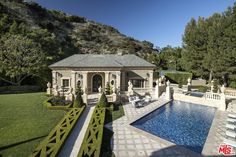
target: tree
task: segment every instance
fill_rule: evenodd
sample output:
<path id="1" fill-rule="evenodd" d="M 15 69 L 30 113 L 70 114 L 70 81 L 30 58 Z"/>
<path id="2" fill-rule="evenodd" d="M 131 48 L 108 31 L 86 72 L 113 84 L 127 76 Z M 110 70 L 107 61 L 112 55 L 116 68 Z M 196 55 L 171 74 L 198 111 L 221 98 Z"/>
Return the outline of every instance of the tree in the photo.
<path id="1" fill-rule="evenodd" d="M 21 85 L 21 82 L 26 78 L 30 76 L 38 76 L 39 71 L 44 69 L 46 67 L 45 62 L 45 57 L 44 53 L 43 53 L 40 45 L 25 37 L 18 35 L 8 35 L 10 34 L 3 36 L 0 40 L 0 73 L 4 73 L 5 77 L 0 76 L 0 79 L 13 85 Z"/>
<path id="2" fill-rule="evenodd" d="M 205 75 L 205 71 L 208 69 L 204 69 L 203 63 L 203 59 L 205 55 L 207 52 L 207 32 L 204 18 L 199 17 L 198 21 L 194 20 L 196 19 L 191 19 L 191 21 L 186 26 L 183 38 L 183 43 L 182 60 L 181 58 L 182 63 L 182 67 L 187 71 L 192 72 L 195 76 L 202 77 Z"/>
<path id="3" fill-rule="evenodd" d="M 177 70 L 181 70 L 180 63 L 181 53 L 182 49 L 178 47 L 172 48 L 174 47 L 169 46 L 165 46 L 167 47 L 162 48 L 160 52 L 159 59 L 160 57 L 160 65 L 158 66 L 162 67 L 160 68 L 165 70 L 168 69 Z"/>

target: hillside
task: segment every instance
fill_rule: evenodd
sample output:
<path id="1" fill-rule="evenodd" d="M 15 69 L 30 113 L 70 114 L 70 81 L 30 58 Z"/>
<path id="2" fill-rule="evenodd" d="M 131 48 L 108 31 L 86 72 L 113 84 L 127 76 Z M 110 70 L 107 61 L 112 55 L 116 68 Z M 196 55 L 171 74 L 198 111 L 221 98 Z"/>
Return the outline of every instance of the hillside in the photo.
<path id="1" fill-rule="evenodd" d="M 150 54 L 157 52 L 157 50 L 153 48 L 153 44 L 146 41 L 139 41 L 121 34 L 118 30 L 110 26 L 105 25 L 88 20 L 83 17 L 69 15 L 60 11 L 52 10 L 48 10 L 33 2 L 24 2 L 20 0 L 0 0 L 0 33 L 1 35 L 7 32 L 26 34 L 26 36 L 40 43 L 44 50 L 47 54 L 47 58 L 50 63 L 71 55 L 77 53 L 94 53 L 113 54 L 121 51 L 124 53 L 132 53 L 147 59 Z"/>

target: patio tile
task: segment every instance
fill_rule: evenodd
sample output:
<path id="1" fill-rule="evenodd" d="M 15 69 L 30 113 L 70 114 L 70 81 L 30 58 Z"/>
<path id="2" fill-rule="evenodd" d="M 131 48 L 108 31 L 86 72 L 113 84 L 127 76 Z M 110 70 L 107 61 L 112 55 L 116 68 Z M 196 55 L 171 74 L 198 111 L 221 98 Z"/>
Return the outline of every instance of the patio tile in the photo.
<path id="1" fill-rule="evenodd" d="M 127 157 L 148 156 L 152 156 L 156 157 L 160 156 L 169 157 L 186 157 L 190 155 L 182 153 L 184 152 L 179 152 L 175 150 L 171 149 L 165 150 L 168 148 L 167 143 L 159 142 L 151 137 L 142 134 L 128 127 L 126 127 L 131 120 L 147 113 L 160 106 L 167 101 L 162 98 L 142 108 L 134 108 L 128 104 L 124 104 L 125 117 L 124 116 L 113 122 L 114 124 L 106 125 L 114 131 L 113 138 L 113 142 L 114 146 L 113 151 L 117 157 Z M 206 141 L 206 144 L 209 155 L 218 155 L 216 147 L 221 144 L 225 135 L 225 117 L 227 116 L 227 112 L 217 113 L 212 124 L 212 128 L 209 133 L 209 137 L 211 136 L 212 138 L 208 140 L 208 145 Z"/>
<path id="2" fill-rule="evenodd" d="M 134 146 L 138 149 L 143 149 L 144 148 L 142 144 L 137 144 Z"/>

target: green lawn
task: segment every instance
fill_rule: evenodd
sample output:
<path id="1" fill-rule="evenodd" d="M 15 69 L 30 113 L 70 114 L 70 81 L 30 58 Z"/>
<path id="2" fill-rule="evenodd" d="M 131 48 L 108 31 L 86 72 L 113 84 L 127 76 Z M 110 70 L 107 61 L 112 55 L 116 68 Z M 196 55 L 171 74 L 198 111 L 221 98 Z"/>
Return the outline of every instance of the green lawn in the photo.
<path id="1" fill-rule="evenodd" d="M 9 156 L 14 157 L 14 156 L 19 157 L 28 156 L 35 148 L 39 143 L 50 131 L 59 121 L 59 120 L 63 118 L 65 111 L 59 110 L 48 110 L 47 108 L 43 107 L 42 102 L 47 98 L 44 93 L 32 93 L 28 94 L 14 94 L 0 95 L 0 156 L 5 157 Z"/>

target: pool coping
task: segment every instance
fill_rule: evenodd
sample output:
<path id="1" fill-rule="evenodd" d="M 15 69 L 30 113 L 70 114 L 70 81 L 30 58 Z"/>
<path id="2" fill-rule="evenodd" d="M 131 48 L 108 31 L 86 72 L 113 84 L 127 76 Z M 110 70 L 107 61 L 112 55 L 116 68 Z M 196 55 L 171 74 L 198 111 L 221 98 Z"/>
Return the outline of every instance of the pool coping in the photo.
<path id="1" fill-rule="evenodd" d="M 202 154 L 205 144 L 205 142 L 201 153 L 201 154 L 195 152 L 189 149 L 184 147 L 185 146 L 178 145 L 174 143 L 159 137 L 148 132 L 140 129 L 133 126 L 132 127 L 132 123 L 133 123 L 138 120 L 160 108 L 172 101 L 175 99 L 172 99 L 153 109 L 146 113 L 144 113 L 141 115 L 137 116 L 134 118 L 128 121 L 126 125 L 129 128 L 139 133 L 140 134 L 145 136 L 157 142 L 164 144 L 168 146 L 175 146 L 175 150 L 190 156 L 202 157 L 204 155 Z M 176 101 L 180 101 L 182 100 L 178 100 Z M 210 132 L 210 129 L 209 130 Z M 208 134 L 209 136 L 209 133 Z M 208 136 L 207 137 L 208 139 Z"/>

